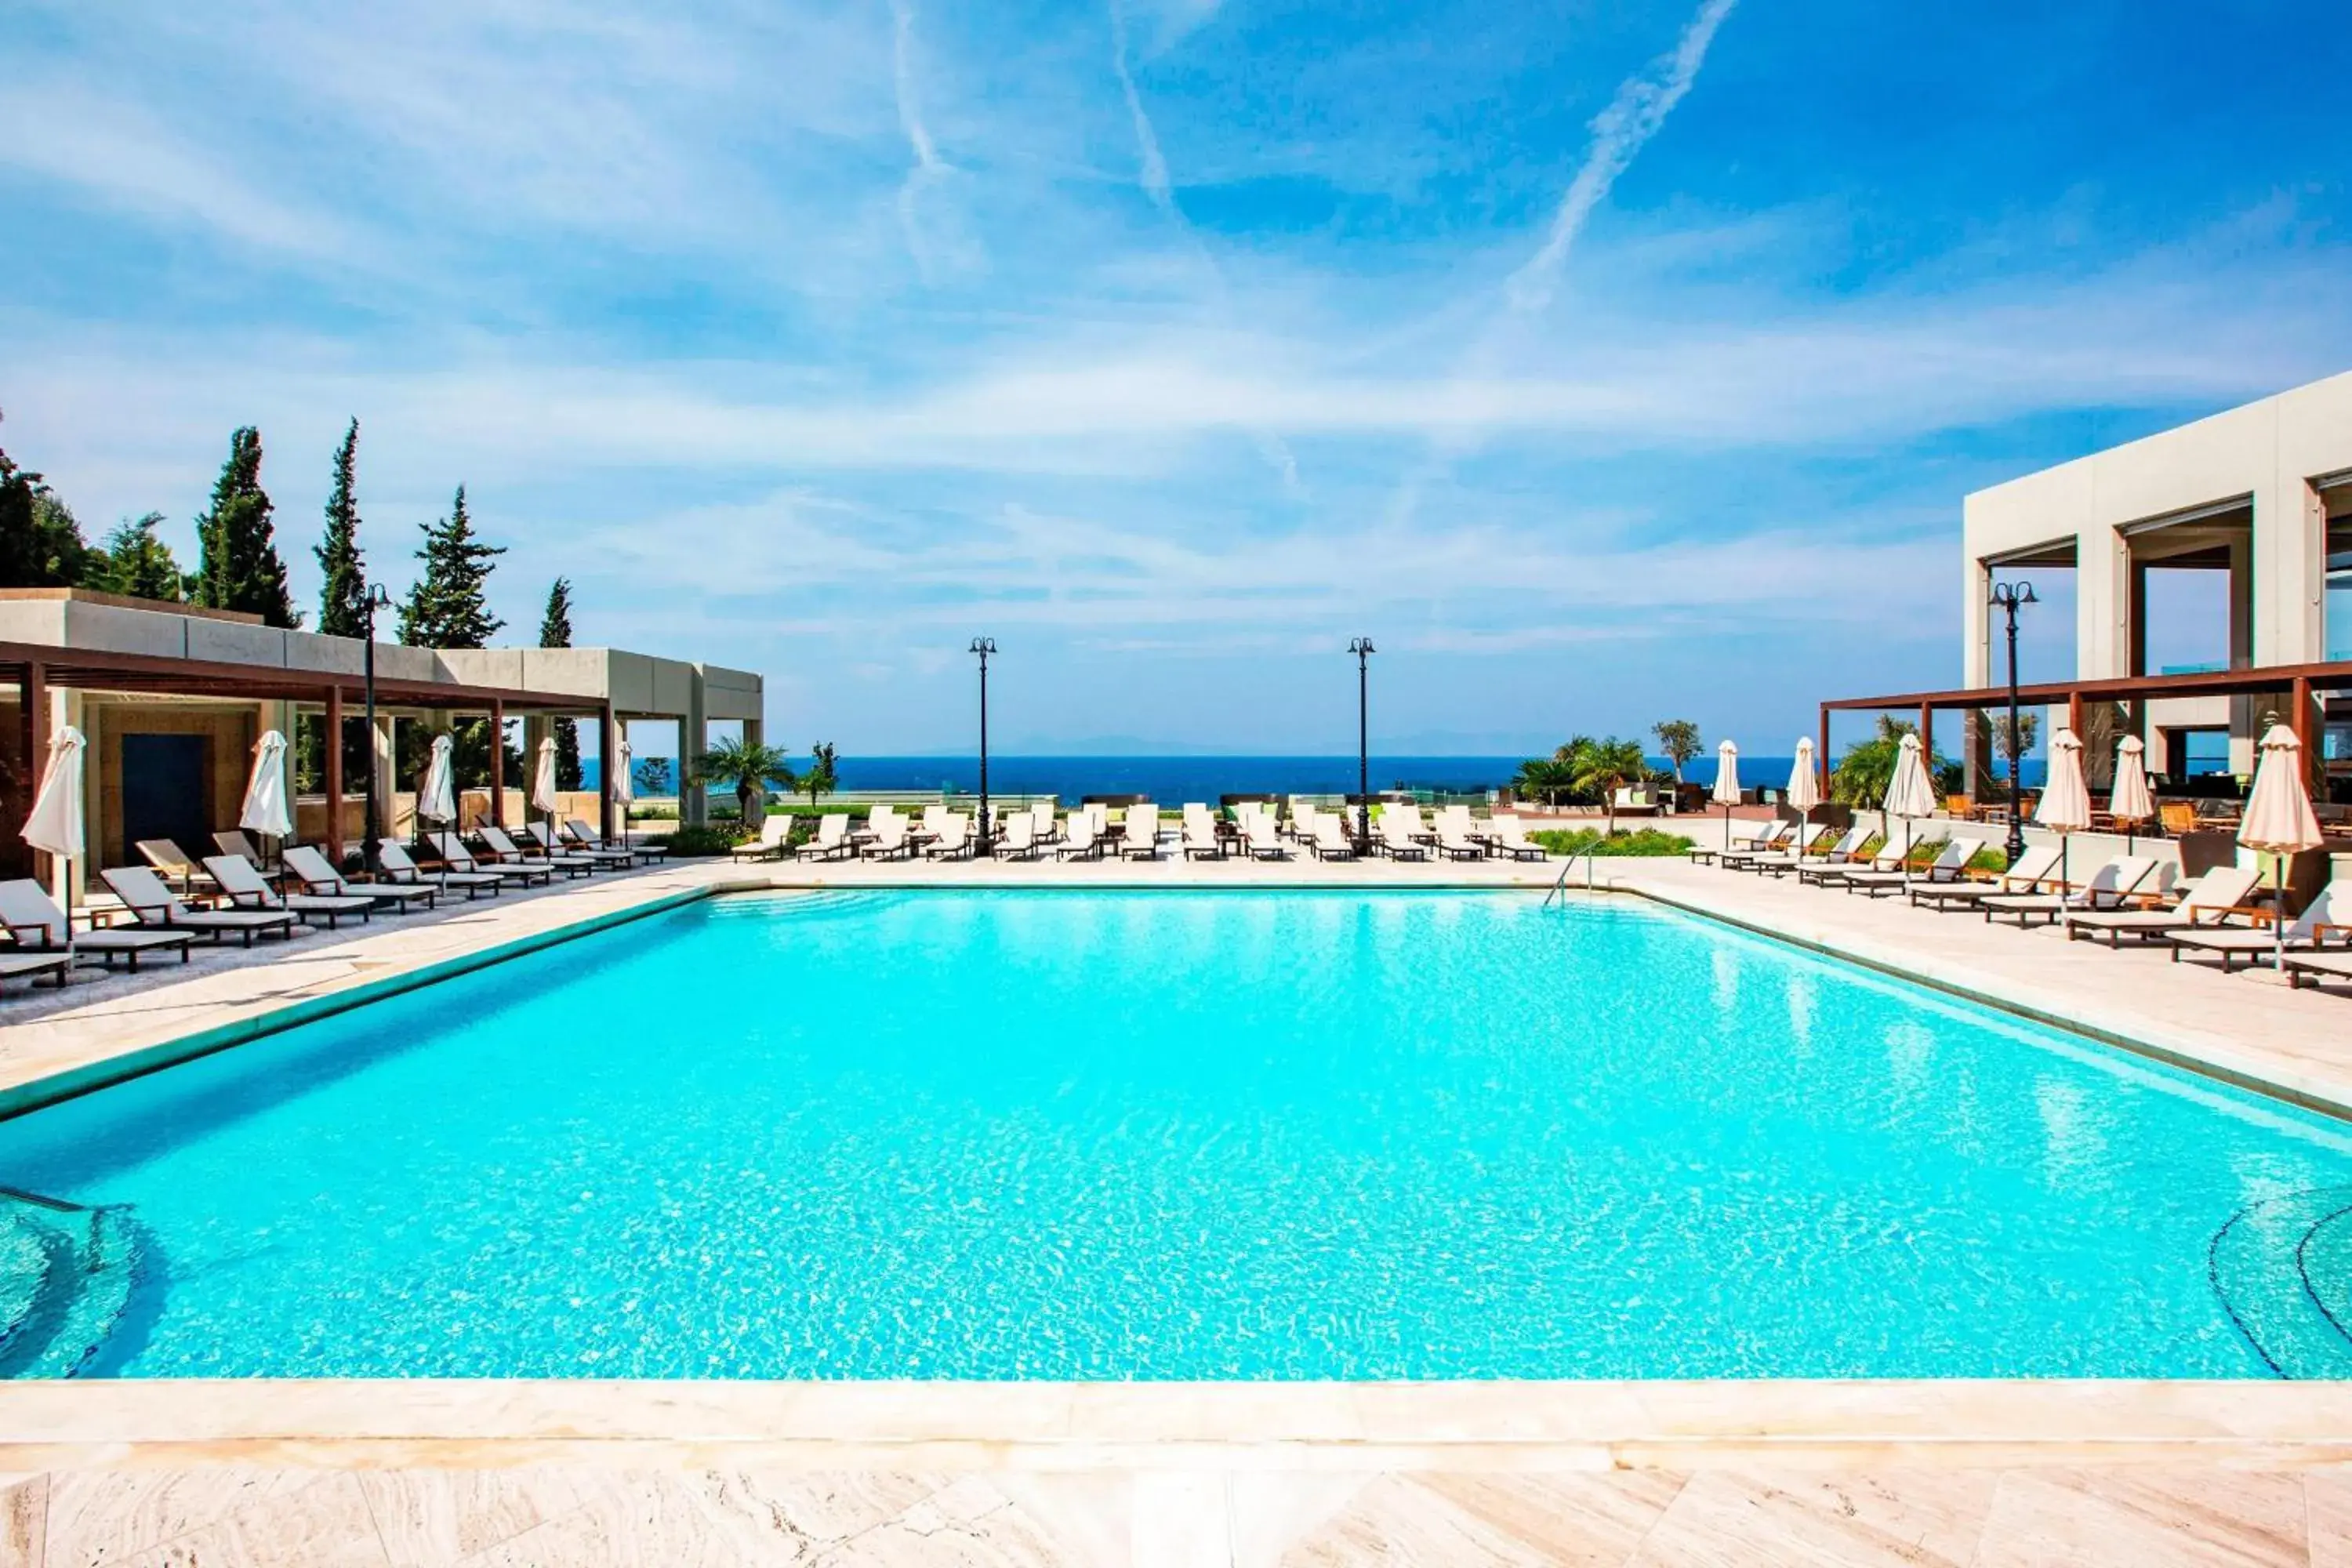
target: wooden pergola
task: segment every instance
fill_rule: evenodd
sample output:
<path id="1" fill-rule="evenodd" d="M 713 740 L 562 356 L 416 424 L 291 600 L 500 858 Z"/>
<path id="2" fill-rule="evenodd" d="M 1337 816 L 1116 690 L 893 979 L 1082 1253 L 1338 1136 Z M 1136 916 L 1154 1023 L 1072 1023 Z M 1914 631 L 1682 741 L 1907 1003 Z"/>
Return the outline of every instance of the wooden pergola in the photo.
<path id="1" fill-rule="evenodd" d="M 317 704 L 324 710 L 327 733 L 340 738 L 348 705 L 364 702 L 363 679 L 335 672 L 154 656 L 48 645 L 0 642 L 0 683 L 16 685 L 21 699 L 17 731 L 9 749 L 9 822 L 26 816 L 46 753 L 48 691 L 58 689 Z M 604 757 L 615 755 L 615 715 L 611 700 L 594 701 L 578 696 L 378 676 L 373 683 L 378 703 L 481 714 L 499 732 L 509 712 L 597 720 Z M 341 855 L 342 747 L 335 742 L 325 746 L 327 848 L 339 864 Z M 490 746 L 490 811 L 493 823 L 503 826 L 504 747 Z M 610 768 L 600 770 L 601 833 L 614 834 L 613 779 Z"/>
<path id="2" fill-rule="evenodd" d="M 2045 707 L 2063 702 L 2068 708 L 2068 727 L 2082 733 L 2086 702 L 2139 703 L 2162 699 L 2278 693 L 2285 697 L 2285 719 L 2303 745 L 2307 765 L 2316 765 L 2318 719 L 2315 697 L 2325 692 L 2352 690 L 2352 661 L 2335 661 L 2177 674 L 2021 683 L 2016 691 L 2021 706 Z M 1939 710 L 2004 710 L 2011 698 L 2008 686 L 1828 700 L 1820 703 L 1818 764 L 1825 790 L 1830 773 L 1831 713 L 1852 710 L 1915 713 L 1923 745 L 1932 752 L 1934 714 Z"/>

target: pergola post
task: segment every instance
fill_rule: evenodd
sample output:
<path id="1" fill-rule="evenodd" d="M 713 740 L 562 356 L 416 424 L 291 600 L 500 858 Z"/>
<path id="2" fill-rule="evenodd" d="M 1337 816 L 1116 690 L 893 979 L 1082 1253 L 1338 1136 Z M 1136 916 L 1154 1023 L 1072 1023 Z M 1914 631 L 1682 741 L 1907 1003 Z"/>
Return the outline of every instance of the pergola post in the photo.
<path id="1" fill-rule="evenodd" d="M 601 708 L 599 739 L 600 815 L 599 832 L 601 840 L 608 844 L 614 841 L 614 764 L 618 752 L 618 731 L 614 708 L 607 700 Z"/>
<path id="2" fill-rule="evenodd" d="M 1824 799 L 1828 796 L 1832 772 L 1830 754 L 1831 735 L 1830 710 L 1824 704 L 1820 710 L 1819 736 L 1819 748 L 1816 759 L 1819 788 Z"/>
<path id="3" fill-rule="evenodd" d="M 2325 762 L 2319 753 L 2319 735 L 2315 720 L 2313 686 L 2308 678 L 2296 678 L 2291 689 L 2291 728 L 2300 744 L 2306 772 L 2305 787 L 2314 789 L 2315 798 L 2325 800 Z"/>
<path id="4" fill-rule="evenodd" d="M 324 840 L 329 863 L 341 870 L 344 848 L 342 833 L 343 760 L 343 718 L 341 688 L 331 684 L 327 688 L 323 724 L 326 742 L 324 749 L 324 784 L 326 805 Z"/>
<path id="5" fill-rule="evenodd" d="M 2084 702 L 2080 689 L 2068 692 L 2068 706 L 2067 728 L 2074 733 L 2078 741 L 2082 739 L 2084 721 Z"/>
<path id="6" fill-rule="evenodd" d="M 1934 710 L 1931 704 L 1923 702 L 1918 710 L 1917 729 L 1923 753 L 1923 760 L 1932 770 L 1934 752 Z"/>
<path id="7" fill-rule="evenodd" d="M 9 805 L 13 823 L 28 816 L 38 787 L 47 735 L 47 689 L 45 666 L 36 659 L 26 664 L 20 691 L 22 700 L 17 750 L 22 762 L 16 779 L 17 798 Z M 10 858 L 26 870 L 37 873 L 37 856 L 12 833 L 8 835 Z"/>
<path id="8" fill-rule="evenodd" d="M 505 710 L 502 700 L 493 699 L 490 708 L 489 798 L 488 819 L 491 826 L 502 828 L 506 826 L 503 815 L 504 769 L 504 736 Z"/>

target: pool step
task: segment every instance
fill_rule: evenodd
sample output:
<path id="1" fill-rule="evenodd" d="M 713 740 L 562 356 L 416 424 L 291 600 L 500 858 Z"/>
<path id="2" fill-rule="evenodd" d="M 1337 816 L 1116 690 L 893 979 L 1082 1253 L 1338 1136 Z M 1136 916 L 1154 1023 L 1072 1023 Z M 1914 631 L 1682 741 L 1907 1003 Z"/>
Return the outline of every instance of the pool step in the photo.
<path id="1" fill-rule="evenodd" d="M 122 1208 L 84 1208 L 0 1194 L 0 1378 L 68 1378 L 81 1373 L 103 1351 L 124 1316 L 140 1278 L 143 1248 L 137 1222 Z"/>
<path id="2" fill-rule="evenodd" d="M 2352 1379 L 2352 1186 L 2329 1186 L 2286 1194 L 2249 1205 L 2215 1233 L 2209 1256 L 2210 1281 L 2237 1328 L 2273 1372 L 2287 1379 Z"/>

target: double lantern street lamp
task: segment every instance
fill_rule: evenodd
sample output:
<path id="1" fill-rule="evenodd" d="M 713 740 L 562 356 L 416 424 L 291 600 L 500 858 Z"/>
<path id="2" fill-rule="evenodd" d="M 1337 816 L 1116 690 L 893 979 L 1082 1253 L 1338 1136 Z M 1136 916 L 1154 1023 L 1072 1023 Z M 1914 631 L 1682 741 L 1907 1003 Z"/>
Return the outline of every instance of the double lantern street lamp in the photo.
<path id="1" fill-rule="evenodd" d="M 992 637 L 980 637 L 973 639 L 968 651 L 977 656 L 979 663 L 980 736 L 979 768 L 979 816 L 976 845 L 976 858 L 992 858 L 988 783 L 987 689 L 988 660 L 998 649 Z"/>
<path id="2" fill-rule="evenodd" d="M 2023 853 L 2021 770 L 2022 750 L 2020 724 L 2018 656 L 2018 617 L 2021 608 L 2039 602 L 2030 581 L 1995 584 L 1991 591 L 1991 605 L 2005 613 L 2008 658 L 2008 751 L 2010 769 L 2010 797 L 2009 824 L 2005 849 L 2009 863 L 2013 866 Z"/>
<path id="3" fill-rule="evenodd" d="M 363 867 L 370 877 L 379 874 L 381 844 L 375 691 L 375 619 L 378 611 L 391 604 L 387 592 L 380 584 L 370 585 L 364 596 L 363 667 L 366 750 L 364 800 Z M 341 749 L 343 738 L 336 734 L 329 742 Z M 330 805 L 339 809 L 340 801 Z"/>
<path id="4" fill-rule="evenodd" d="M 1360 777 L 1357 851 L 1360 858 L 1369 858 L 1370 852 L 1370 835 L 1369 760 L 1368 746 L 1368 659 L 1376 650 L 1371 640 L 1365 636 L 1351 640 L 1348 651 L 1358 658 L 1360 679 Z"/>

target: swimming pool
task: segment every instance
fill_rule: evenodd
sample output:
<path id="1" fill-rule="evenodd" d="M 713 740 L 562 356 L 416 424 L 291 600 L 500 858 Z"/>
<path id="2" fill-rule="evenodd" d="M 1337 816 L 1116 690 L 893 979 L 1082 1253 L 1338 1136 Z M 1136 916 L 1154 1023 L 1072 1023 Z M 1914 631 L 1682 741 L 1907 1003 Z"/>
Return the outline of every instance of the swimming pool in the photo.
<path id="1" fill-rule="evenodd" d="M 931 891 L 713 898 L 0 1123 L 0 1183 L 102 1212 L 12 1209 L 0 1240 L 0 1370 L 20 1374 L 1139 1379 L 2345 1374 L 2340 1215 L 2352 1209 L 2352 1138 L 2341 1124 L 1807 953 L 1626 900 L 1555 906 L 1501 893 Z"/>

